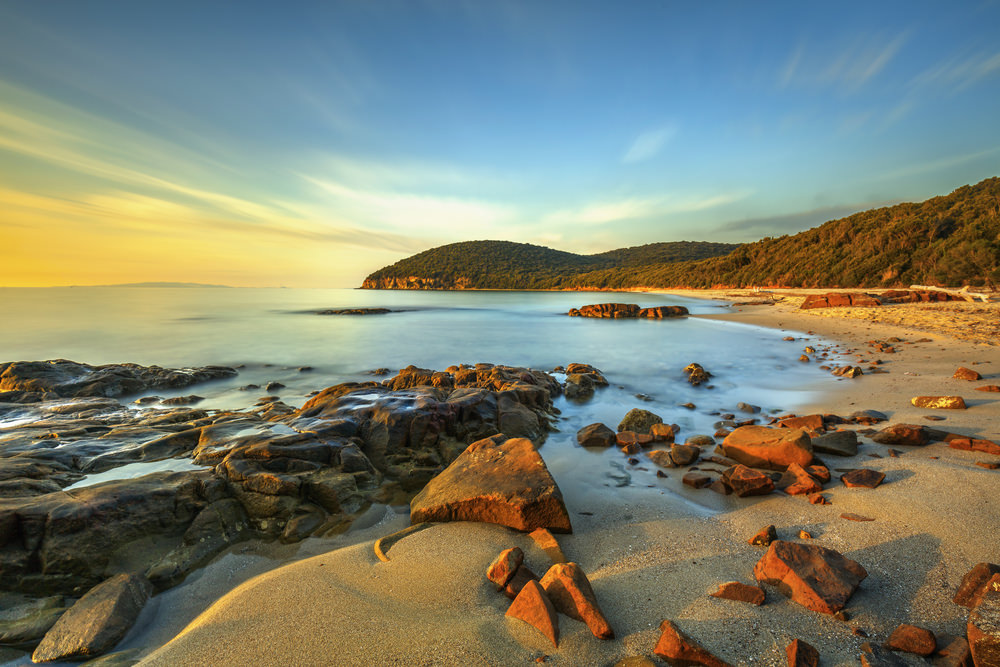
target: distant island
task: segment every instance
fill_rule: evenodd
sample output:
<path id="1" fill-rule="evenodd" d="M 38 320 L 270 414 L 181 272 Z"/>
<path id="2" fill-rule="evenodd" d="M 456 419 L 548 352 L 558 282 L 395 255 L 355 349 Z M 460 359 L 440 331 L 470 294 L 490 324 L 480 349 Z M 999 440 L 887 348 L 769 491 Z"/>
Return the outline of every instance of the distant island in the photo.
<path id="1" fill-rule="evenodd" d="M 369 274 L 361 286 L 366 289 L 586 289 L 790 287 L 904 287 L 913 284 L 993 286 L 1000 281 L 1000 178 L 993 177 L 920 203 L 906 203 L 865 211 L 795 234 L 744 244 L 689 242 L 655 243 L 592 255 L 580 255 L 530 244 L 501 241 L 472 241 L 450 244 L 425 251 Z"/>
<path id="2" fill-rule="evenodd" d="M 71 287 L 118 287 L 141 288 L 229 288 L 232 286 L 215 284 L 207 284 L 187 282 L 139 282 L 137 283 L 125 283 L 98 285 L 79 286 L 75 285 Z"/>

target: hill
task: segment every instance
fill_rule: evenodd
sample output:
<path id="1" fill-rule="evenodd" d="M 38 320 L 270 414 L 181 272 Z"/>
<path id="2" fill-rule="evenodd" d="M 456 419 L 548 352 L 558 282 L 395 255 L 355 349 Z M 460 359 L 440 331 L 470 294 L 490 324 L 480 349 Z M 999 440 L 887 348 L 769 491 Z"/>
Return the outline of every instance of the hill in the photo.
<path id="1" fill-rule="evenodd" d="M 375 289 L 553 289 L 574 287 L 579 276 L 603 270 L 612 271 L 722 255 L 736 248 L 735 244 L 695 242 L 658 243 L 614 250 L 594 255 L 580 255 L 530 244 L 501 241 L 469 241 L 445 245 L 422 252 L 373 273 L 366 278 L 361 287 Z"/>
<path id="2" fill-rule="evenodd" d="M 740 245 L 705 243 L 658 243 L 584 256 L 532 245 L 498 241 L 478 241 L 453 244 L 430 249 L 372 273 L 362 287 L 400 289 L 585 289 L 782 286 L 787 287 L 898 287 L 912 284 L 965 285 L 993 285 L 1000 282 L 1000 178 L 995 177 L 919 203 L 906 203 L 865 211 L 795 234 Z"/>

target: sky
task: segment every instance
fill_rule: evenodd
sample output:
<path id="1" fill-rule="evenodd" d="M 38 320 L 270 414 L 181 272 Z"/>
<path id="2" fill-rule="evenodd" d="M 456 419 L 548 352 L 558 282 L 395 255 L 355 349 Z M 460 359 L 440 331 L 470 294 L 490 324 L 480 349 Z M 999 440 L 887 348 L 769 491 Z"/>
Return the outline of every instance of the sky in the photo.
<path id="1" fill-rule="evenodd" d="M 786 3 L 547 0 L 363 0 L 308 2 L 3 0 L 0 4 L 0 286 L 38 286 L 170 281 L 252 286 L 352 287 L 383 265 L 440 244 L 497 238 L 585 253 L 661 241 L 697 240 L 743 242 L 792 233 L 874 206 L 926 199 L 1000 173 L 1000 1 Z"/>

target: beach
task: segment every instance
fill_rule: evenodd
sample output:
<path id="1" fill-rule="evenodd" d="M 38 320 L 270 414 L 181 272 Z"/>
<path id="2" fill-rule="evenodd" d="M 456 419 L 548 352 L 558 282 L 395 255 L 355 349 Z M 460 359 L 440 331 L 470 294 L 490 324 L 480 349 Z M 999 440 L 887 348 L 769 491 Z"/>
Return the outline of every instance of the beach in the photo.
<path id="1" fill-rule="evenodd" d="M 562 488 L 574 533 L 557 537 L 563 552 L 586 572 L 617 638 L 600 641 L 581 623 L 561 615 L 558 648 L 524 622 L 503 617 L 510 602 L 485 580 L 486 567 L 502 549 L 519 545 L 530 568 L 540 576 L 549 566 L 548 557 L 525 534 L 491 524 L 442 523 L 400 540 L 383 563 L 374 554 L 373 540 L 409 525 L 407 515 L 388 513 L 373 527 L 354 532 L 357 543 L 284 566 L 246 582 L 210 606 L 174 639 L 147 657 L 142 664 L 372 664 L 612 664 L 631 655 L 653 657 L 661 620 L 668 619 L 718 657 L 734 665 L 786 665 L 785 646 L 797 637 L 820 649 L 821 665 L 856 665 L 864 642 L 882 643 L 900 622 L 932 629 L 943 647 L 947 636 L 964 636 L 967 610 L 951 601 L 962 577 L 975 563 L 998 560 L 995 532 L 1000 472 L 974 465 L 999 457 L 953 449 L 941 441 L 919 447 L 897 447 L 898 457 L 866 437 L 856 457 L 823 456 L 835 478 L 824 492 L 831 504 L 814 506 L 802 498 L 777 493 L 758 498 L 738 498 L 683 486 L 680 471 L 667 470 L 660 496 L 644 488 L 607 486 L 595 492 L 573 483 Z M 942 314 L 907 316 L 920 330 L 886 322 L 797 311 L 791 299 L 774 305 L 736 306 L 731 313 L 704 316 L 788 330 L 788 359 L 797 359 L 805 345 L 801 337 L 809 331 L 869 360 L 880 358 L 887 372 L 840 380 L 835 389 L 798 414 L 829 413 L 846 416 L 857 410 L 879 410 L 894 423 L 922 424 L 991 440 L 1000 438 L 1000 402 L 991 393 L 974 391 L 975 386 L 996 383 L 1000 374 L 1000 349 L 985 342 L 954 337 L 946 326 L 931 326 Z M 746 541 L 766 524 L 775 524 L 780 539 L 798 542 L 801 529 L 813 535 L 810 543 L 834 549 L 864 565 L 869 574 L 846 606 L 847 621 L 804 609 L 768 586 L 766 603 L 759 607 L 708 596 L 723 581 L 754 583 L 752 568 L 765 551 Z M 873 489 L 846 488 L 837 481 L 837 469 L 864 467 L 885 473 L 885 483 Z M 912 407 L 910 398 L 920 395 L 963 395 L 968 410 L 931 410 Z M 960 365 L 977 370 L 985 379 L 976 383 L 950 377 Z M 874 352 L 867 342 L 900 338 L 892 355 Z M 845 512 L 874 519 L 859 523 L 839 518 Z M 933 424 L 923 418 L 932 414 L 946 418 Z M 640 453 L 641 466 L 656 466 Z M 697 295 L 733 298 L 731 293 Z"/>

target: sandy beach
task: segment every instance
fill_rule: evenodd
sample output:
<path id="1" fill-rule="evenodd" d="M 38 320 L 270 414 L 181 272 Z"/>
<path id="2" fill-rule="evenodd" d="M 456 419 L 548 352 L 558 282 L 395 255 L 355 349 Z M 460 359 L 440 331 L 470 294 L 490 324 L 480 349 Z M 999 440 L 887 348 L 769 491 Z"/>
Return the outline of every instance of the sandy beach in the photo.
<path id="1" fill-rule="evenodd" d="M 652 656 L 662 619 L 669 619 L 713 654 L 734 665 L 784 665 L 786 645 L 797 637 L 819 648 L 822 666 L 857 665 L 863 642 L 882 643 L 901 622 L 929 628 L 940 638 L 964 635 L 968 610 L 951 602 L 962 576 L 977 562 L 1000 560 L 995 526 L 1000 508 L 1000 471 L 976 466 L 976 461 L 1000 461 L 1000 457 L 952 449 L 940 442 L 916 448 L 896 446 L 900 456 L 890 458 L 887 447 L 864 438 L 857 457 L 823 456 L 835 477 L 824 492 L 832 504 L 820 505 L 780 493 L 743 499 L 682 486 L 680 470 L 667 470 L 659 486 L 595 487 L 577 483 L 588 471 L 583 463 L 550 470 L 562 489 L 575 531 L 557 537 L 565 554 L 585 570 L 617 638 L 597 640 L 584 624 L 561 615 L 558 648 L 524 622 L 503 617 L 510 602 L 485 580 L 486 567 L 502 549 L 520 545 L 532 570 L 541 576 L 551 561 L 525 534 L 492 524 L 443 523 L 405 538 L 391 548 L 389 563 L 378 560 L 372 541 L 409 525 L 408 516 L 390 511 L 373 526 L 351 533 L 357 543 L 272 570 L 242 584 L 211 605 L 172 640 L 143 660 L 142 665 L 296 664 L 508 665 L 541 662 L 565 665 L 609 665 L 629 656 Z M 709 317 L 788 330 L 788 360 L 796 360 L 806 345 L 828 344 L 868 362 L 881 358 L 885 372 L 837 381 L 835 389 L 800 414 L 831 413 L 845 416 L 863 408 L 882 411 L 892 423 L 920 424 L 991 440 L 1000 440 L 1000 394 L 975 391 L 974 387 L 1000 383 L 1000 350 L 997 346 L 999 304 L 958 303 L 815 311 L 797 311 L 802 293 L 781 293 L 775 305 L 746 305 Z M 766 524 L 775 524 L 780 539 L 798 541 L 799 530 L 811 532 L 813 544 L 832 548 L 861 563 L 869 573 L 846 607 L 848 621 L 809 611 L 767 587 L 766 604 L 758 607 L 708 596 L 723 581 L 754 583 L 752 568 L 765 551 L 746 540 Z M 886 481 L 876 489 L 851 489 L 839 484 L 837 468 L 863 467 L 884 472 Z M 912 407 L 910 398 L 920 395 L 962 395 L 968 410 L 929 410 Z M 867 342 L 898 337 L 894 354 L 878 353 Z M 960 365 L 979 371 L 984 380 L 975 382 L 951 378 Z M 679 293 L 688 296 L 735 299 L 733 291 Z M 858 523 L 839 518 L 846 511 L 875 519 Z M 909 664 L 928 664 L 921 658 L 900 654 Z M 644 453 L 640 465 L 656 469 Z M 925 421 L 933 413 L 944 421 Z"/>

